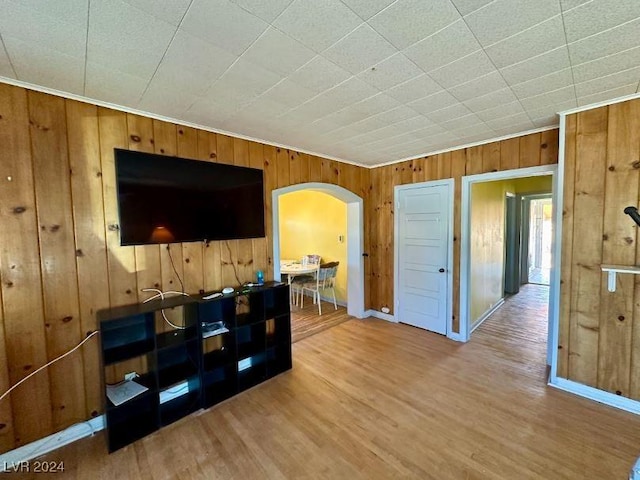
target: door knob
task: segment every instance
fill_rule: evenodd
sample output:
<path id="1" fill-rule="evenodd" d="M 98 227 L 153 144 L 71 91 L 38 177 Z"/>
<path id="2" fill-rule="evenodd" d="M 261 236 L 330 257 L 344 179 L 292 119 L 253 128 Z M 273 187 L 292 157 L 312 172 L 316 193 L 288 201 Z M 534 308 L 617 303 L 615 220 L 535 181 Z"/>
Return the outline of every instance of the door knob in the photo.
<path id="1" fill-rule="evenodd" d="M 439 271 L 440 273 L 444 273 L 445 271 L 445 269 L 444 268 L 440 268 Z"/>

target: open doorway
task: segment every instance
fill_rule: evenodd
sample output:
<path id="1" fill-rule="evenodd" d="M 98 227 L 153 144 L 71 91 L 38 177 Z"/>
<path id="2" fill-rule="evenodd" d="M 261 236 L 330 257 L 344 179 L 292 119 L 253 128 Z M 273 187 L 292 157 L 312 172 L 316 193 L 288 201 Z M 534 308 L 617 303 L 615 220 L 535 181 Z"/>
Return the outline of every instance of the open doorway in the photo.
<path id="1" fill-rule="evenodd" d="M 527 332 L 527 336 L 537 335 L 542 337 L 540 360 L 543 365 L 550 362 L 553 342 L 551 324 L 555 306 L 550 301 L 557 286 L 552 280 L 553 259 L 551 253 L 554 232 L 552 228 L 554 176 L 557 166 L 544 166 L 463 177 L 462 204 L 461 285 L 461 333 L 468 341 L 476 328 L 494 329 L 503 326 L 506 330 Z M 530 278 L 540 275 L 546 283 L 532 283 Z M 481 327 L 485 321 L 496 325 Z M 501 325 L 498 318 L 506 313 Z"/>
<path id="2" fill-rule="evenodd" d="M 298 312 L 301 321 L 308 325 L 304 328 L 309 331 L 316 331 L 350 316 L 358 318 L 364 318 L 364 269 L 362 253 L 363 249 L 363 201 L 359 196 L 337 185 L 318 183 L 305 183 L 286 187 L 272 191 L 273 250 L 274 276 L 275 280 L 282 280 L 282 260 L 298 260 L 302 255 L 315 254 L 322 256 L 322 262 L 332 262 L 339 261 L 336 295 L 341 309 L 336 316 L 332 298 L 330 303 L 322 303 L 322 316 L 309 298 L 304 299 L 305 308 Z M 342 228 L 336 220 L 341 206 L 343 210 L 344 220 Z M 283 217 L 282 212 L 290 215 L 294 212 L 297 217 L 288 222 Z M 310 209 L 306 214 L 300 207 L 307 203 Z M 328 215 L 329 206 L 335 210 L 334 214 Z M 320 296 L 327 300 L 325 292 L 320 292 Z M 307 225 L 294 225 L 299 222 Z M 297 313 L 295 305 L 292 312 Z M 307 242 L 302 245 L 296 243 Z M 300 193 L 301 197 L 294 196 Z"/>

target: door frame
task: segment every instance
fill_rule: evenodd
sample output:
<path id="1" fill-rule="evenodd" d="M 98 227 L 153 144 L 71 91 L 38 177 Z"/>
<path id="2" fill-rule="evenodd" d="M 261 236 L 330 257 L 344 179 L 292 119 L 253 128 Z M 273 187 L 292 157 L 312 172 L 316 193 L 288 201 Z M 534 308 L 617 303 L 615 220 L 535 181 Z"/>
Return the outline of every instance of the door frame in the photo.
<path id="1" fill-rule="evenodd" d="M 552 194 L 547 192 L 543 193 L 533 192 L 535 193 L 528 193 L 518 194 L 521 205 L 522 215 L 521 223 L 522 239 L 521 247 L 520 284 L 528 283 L 528 260 L 529 248 L 531 200 L 551 198 L 553 205 L 553 199 Z"/>
<path id="2" fill-rule="evenodd" d="M 363 258 L 364 244 L 364 228 L 363 199 L 354 193 L 338 185 L 315 182 L 309 182 L 285 187 L 273 190 L 271 194 L 272 201 L 273 253 L 274 280 L 281 281 L 280 262 L 279 197 L 284 194 L 305 190 L 318 192 L 327 194 L 345 203 L 347 208 L 347 274 L 347 314 L 360 319 L 365 317 L 364 292 L 364 262 Z"/>
<path id="3" fill-rule="evenodd" d="M 443 186 L 447 187 L 448 202 L 445 208 L 445 214 L 448 220 L 447 239 L 447 258 L 446 273 L 447 277 L 446 310 L 446 337 L 457 340 L 458 333 L 453 332 L 453 255 L 454 246 L 453 244 L 454 228 L 454 198 L 455 186 L 453 177 L 448 179 L 430 181 L 394 186 L 394 199 L 395 213 L 399 208 L 399 198 L 400 192 L 419 188 Z M 400 321 L 398 317 L 398 308 L 400 295 L 399 274 L 399 215 L 395 214 L 394 217 L 394 284 L 394 322 L 398 323 Z"/>
<path id="4" fill-rule="evenodd" d="M 558 175 L 558 164 L 532 167 L 472 175 L 462 177 L 461 226 L 460 288 L 460 329 L 461 341 L 467 342 L 470 337 L 469 307 L 470 287 L 470 231 L 471 209 L 471 189 L 473 184 L 491 181 L 504 180 L 527 177 L 551 175 L 552 179 L 552 201 L 554 210 L 552 218 L 553 235 L 552 240 L 552 262 L 550 280 L 547 347 L 547 363 L 554 368 L 553 356 L 557 349 L 557 326 L 559 318 L 560 260 L 561 236 L 562 206 L 561 202 L 562 188 L 561 180 Z"/>

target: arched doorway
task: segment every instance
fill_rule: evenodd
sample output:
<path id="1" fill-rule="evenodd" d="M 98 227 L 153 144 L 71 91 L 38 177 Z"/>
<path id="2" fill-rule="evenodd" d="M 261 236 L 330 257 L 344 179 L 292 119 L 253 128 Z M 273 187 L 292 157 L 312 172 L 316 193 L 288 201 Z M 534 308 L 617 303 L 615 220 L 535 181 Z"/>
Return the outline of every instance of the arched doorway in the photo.
<path id="1" fill-rule="evenodd" d="M 288 186 L 272 191 L 273 256 L 274 266 L 274 279 L 281 280 L 280 265 L 280 248 L 279 197 L 285 194 L 305 190 L 315 191 L 327 194 L 344 202 L 347 207 L 347 313 L 357 318 L 364 318 L 364 268 L 362 255 L 364 242 L 363 225 L 363 202 L 362 198 L 350 191 L 337 185 L 313 182 Z"/>

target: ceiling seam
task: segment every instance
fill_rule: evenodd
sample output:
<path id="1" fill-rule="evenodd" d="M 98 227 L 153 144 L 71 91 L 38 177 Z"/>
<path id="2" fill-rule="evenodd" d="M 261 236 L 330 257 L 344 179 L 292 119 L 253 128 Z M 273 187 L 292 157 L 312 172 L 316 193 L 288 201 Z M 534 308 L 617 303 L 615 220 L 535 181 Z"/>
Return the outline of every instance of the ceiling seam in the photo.
<path id="1" fill-rule="evenodd" d="M 1 44 L 6 56 L 12 71 L 16 79 L 18 79 L 17 71 L 16 70 L 14 66 L 12 61 L 1 34 L 0 35 L 0 44 Z"/>
<path id="2" fill-rule="evenodd" d="M 86 25 L 85 48 L 85 53 L 83 75 L 83 95 L 86 95 L 87 74 L 88 54 L 89 32 L 90 19 L 91 7 L 91 0 L 88 0 L 87 5 L 87 18 Z"/>
<path id="3" fill-rule="evenodd" d="M 146 85 L 143 91 L 138 99 L 138 103 L 140 102 L 148 90 L 164 59 L 176 36 L 185 17 L 193 4 L 193 0 L 190 0 L 189 4 L 182 16 L 168 44 L 154 71 Z"/>
<path id="4" fill-rule="evenodd" d="M 565 39 L 565 47 L 567 51 L 571 73 L 572 79 L 572 83 L 576 105 L 576 108 L 578 105 L 578 99 L 574 69 L 574 65 L 572 60 L 571 51 L 569 48 L 569 44 L 567 35 L 566 28 L 564 13 L 561 0 L 558 0 L 559 7 L 561 12 L 561 16 L 563 24 L 563 31 Z"/>

